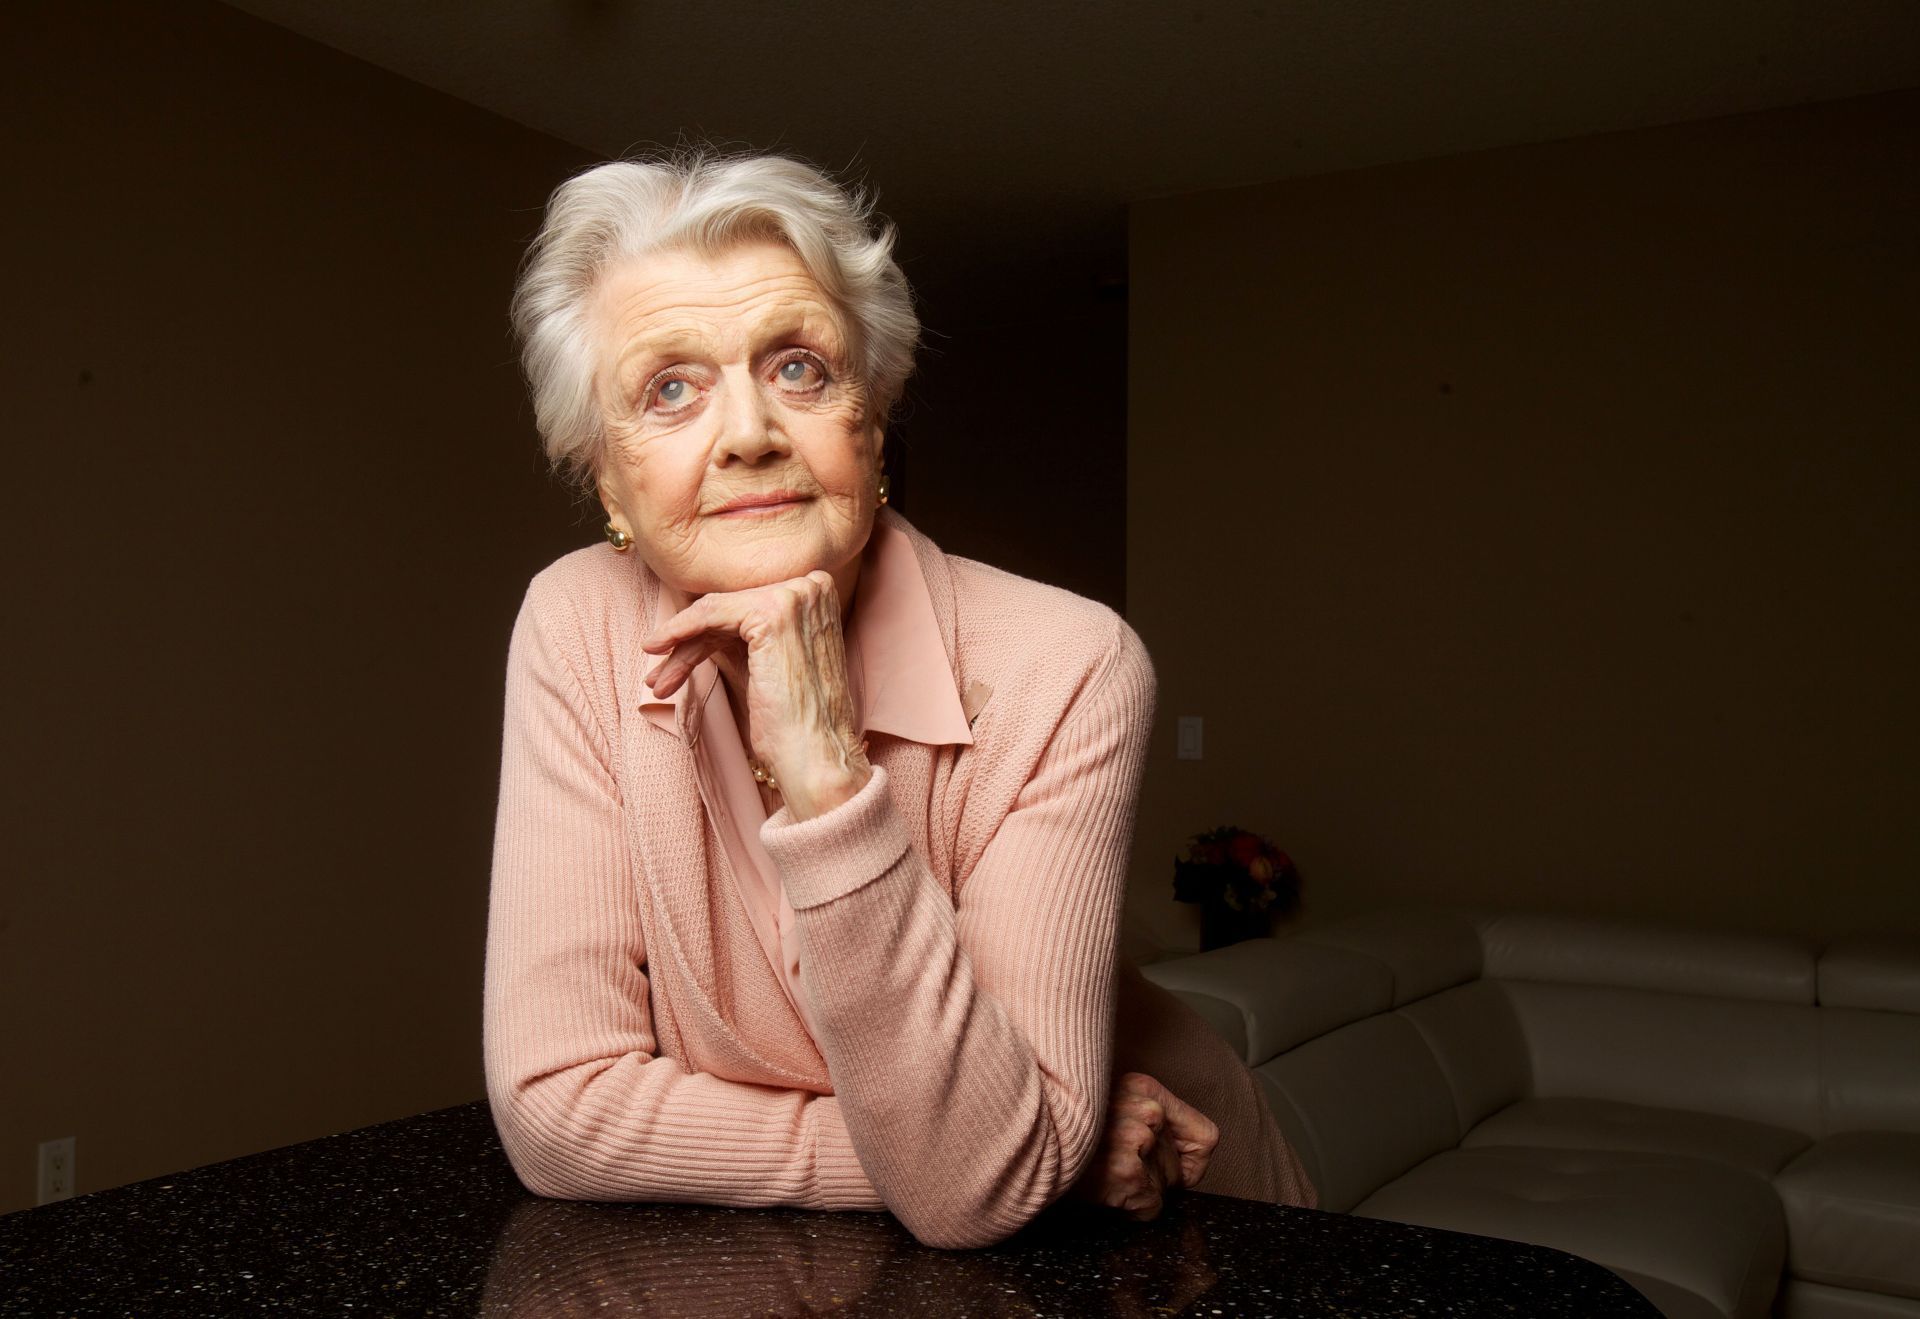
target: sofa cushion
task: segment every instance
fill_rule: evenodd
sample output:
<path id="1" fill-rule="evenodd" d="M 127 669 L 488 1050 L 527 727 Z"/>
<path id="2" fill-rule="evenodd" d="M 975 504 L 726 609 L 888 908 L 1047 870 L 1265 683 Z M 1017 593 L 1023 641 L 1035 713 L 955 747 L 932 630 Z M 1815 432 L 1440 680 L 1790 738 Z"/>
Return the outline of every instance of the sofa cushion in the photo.
<path id="1" fill-rule="evenodd" d="M 1835 941 L 1821 955 L 1818 966 L 1818 996 L 1822 1006 L 1861 1008 L 1920 1014 L 1920 937 L 1877 934 L 1854 936 Z"/>
<path id="2" fill-rule="evenodd" d="M 1775 1309 L 1776 1319 L 1920 1319 L 1920 1301 L 1878 1293 L 1835 1287 L 1789 1278 L 1779 1293 Z"/>
<path id="3" fill-rule="evenodd" d="M 1775 1319 L 1920 1319 L 1920 1300 L 1908 1300 L 1907 1296 L 1888 1296 L 1883 1292 L 1859 1292 L 1850 1286 L 1829 1286 L 1825 1283 L 1808 1283 L 1802 1279 L 1788 1279 L 1774 1302 Z"/>
<path id="4" fill-rule="evenodd" d="M 1489 918 L 1483 923 L 1484 975 L 1490 978 L 1621 987 L 1675 993 L 1809 1005 L 1816 1001 L 1817 960 L 1811 944 L 1792 938 L 1589 917 L 1509 913 Z"/>
<path id="5" fill-rule="evenodd" d="M 1831 1135 L 1851 1131 L 1881 1131 L 1920 1132 L 1920 1015 L 1836 1007 L 1819 1009 L 1822 1134 Z"/>
<path id="6" fill-rule="evenodd" d="M 1789 1160 L 1809 1147 L 1812 1141 L 1801 1133 L 1750 1121 L 1711 1114 L 1581 1098 L 1543 1098 L 1518 1101 L 1473 1127 L 1462 1141 L 1463 1147 L 1520 1146 L 1627 1151 L 1666 1154 L 1704 1159 L 1771 1179 Z"/>
<path id="7" fill-rule="evenodd" d="M 1410 1022 L 1392 1013 L 1351 1024 L 1266 1062 L 1255 1070 L 1275 1084 L 1296 1115 L 1294 1122 L 1281 1118 L 1283 1132 L 1299 1131 L 1312 1154 L 1302 1156 L 1315 1180 L 1322 1210 L 1345 1211 L 1374 1189 L 1436 1152 L 1456 1146 L 1460 1135 L 1452 1097 L 1433 1057 Z"/>
<path id="8" fill-rule="evenodd" d="M 1533 1059 L 1533 1096 L 1597 1098 L 1680 1110 L 1718 1113 L 1815 1135 L 1820 1133 L 1819 1008 L 1619 988 L 1512 981 L 1505 984 Z"/>
<path id="9" fill-rule="evenodd" d="M 1775 1179 L 1775 1186 L 1785 1206 L 1790 1235 L 1789 1262 L 1794 1277 L 1832 1285 L 1920 1298 L 1920 1133 L 1851 1132 L 1824 1139 L 1790 1163 Z"/>
<path id="10" fill-rule="evenodd" d="M 1435 1057 L 1454 1097 L 1458 1124 L 1463 1131 L 1528 1093 L 1530 1084 L 1530 1060 L 1521 1028 L 1504 988 L 1499 982 L 1480 980 L 1448 989 L 1399 1009 L 1397 1013 L 1412 1022 Z"/>
<path id="11" fill-rule="evenodd" d="M 1392 994 L 1392 974 L 1376 960 L 1344 950 L 1288 939 L 1253 939 L 1194 956 L 1149 964 L 1139 969 L 1147 978 L 1183 996 L 1205 995 L 1233 1006 L 1242 1016 L 1246 1061 L 1254 1065 L 1344 1025 L 1389 1010 Z"/>
<path id="12" fill-rule="evenodd" d="M 1591 1259 L 1626 1276 L 1656 1279 L 1671 1289 L 1665 1297 L 1650 1297 L 1670 1314 L 1694 1311 L 1737 1319 L 1758 1319 L 1768 1313 L 1785 1255 L 1785 1228 L 1780 1202 L 1767 1182 L 1748 1173 L 1701 1160 L 1660 1154 L 1532 1148 L 1484 1147 L 1441 1152 L 1362 1200 L 1356 1214 L 1539 1244 Z"/>
<path id="13" fill-rule="evenodd" d="M 1296 936 L 1300 941 L 1340 948 L 1370 957 L 1387 967 L 1392 976 L 1392 1005 L 1397 1006 L 1479 978 L 1482 965 L 1482 946 L 1475 919 L 1462 910 L 1403 908 L 1354 917 L 1306 929 Z"/>
<path id="14" fill-rule="evenodd" d="M 1664 1319 L 1726 1319 L 1725 1313 L 1705 1298 L 1683 1287 L 1659 1278 L 1625 1269 L 1613 1269 L 1615 1274 L 1638 1291 L 1655 1306 Z"/>

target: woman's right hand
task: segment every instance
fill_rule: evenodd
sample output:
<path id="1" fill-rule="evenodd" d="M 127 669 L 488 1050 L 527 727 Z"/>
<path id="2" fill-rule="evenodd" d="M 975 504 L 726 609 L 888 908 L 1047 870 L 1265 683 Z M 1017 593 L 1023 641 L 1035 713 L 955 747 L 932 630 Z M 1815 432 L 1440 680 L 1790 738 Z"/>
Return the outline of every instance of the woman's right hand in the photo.
<path id="1" fill-rule="evenodd" d="M 1105 1132 L 1073 1194 L 1122 1211 L 1142 1222 L 1160 1214 L 1167 1192 L 1196 1184 L 1204 1174 L 1221 1134 L 1214 1122 L 1179 1099 L 1154 1078 L 1141 1072 L 1125 1072 L 1114 1080 Z"/>
<path id="2" fill-rule="evenodd" d="M 750 753 L 772 771 L 793 821 L 803 821 L 824 813 L 855 795 L 873 774 L 856 727 L 856 715 L 849 683 L 838 588 L 830 573 L 819 569 L 799 577 L 758 587 L 707 593 L 642 639 L 642 651 L 663 656 L 645 676 L 656 698 L 669 697 L 709 655 L 744 700 Z"/>

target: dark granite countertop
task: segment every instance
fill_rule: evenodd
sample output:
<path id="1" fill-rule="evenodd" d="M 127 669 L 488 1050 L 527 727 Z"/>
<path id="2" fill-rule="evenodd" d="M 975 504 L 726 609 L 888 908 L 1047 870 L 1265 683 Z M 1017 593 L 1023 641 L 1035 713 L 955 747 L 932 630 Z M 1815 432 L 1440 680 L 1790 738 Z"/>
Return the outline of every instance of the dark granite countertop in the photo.
<path id="1" fill-rule="evenodd" d="M 819 1313 L 998 1316 L 1061 1315 L 1649 1316 L 1657 1312 L 1609 1270 L 1560 1252 L 1475 1236 L 1199 1194 L 1179 1196 L 1156 1223 L 1136 1224 L 1108 1211 L 1063 1203 L 1003 1245 L 964 1253 L 923 1248 L 889 1215 L 544 1201 L 521 1188 L 494 1134 L 487 1105 L 476 1102 L 0 1217 L 0 1314 L 37 1316 L 254 1314 L 495 1315 L 801 1315 Z"/>

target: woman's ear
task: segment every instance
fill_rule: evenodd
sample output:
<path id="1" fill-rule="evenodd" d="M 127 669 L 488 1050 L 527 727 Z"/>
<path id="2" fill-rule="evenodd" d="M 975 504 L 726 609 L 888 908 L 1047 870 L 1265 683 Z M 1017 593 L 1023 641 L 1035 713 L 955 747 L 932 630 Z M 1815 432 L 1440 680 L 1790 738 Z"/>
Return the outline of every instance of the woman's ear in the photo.
<path id="1" fill-rule="evenodd" d="M 625 511 L 607 479 L 603 477 L 596 482 L 596 494 L 606 516 L 607 522 L 630 537 L 634 535 L 634 529 L 626 517 Z"/>

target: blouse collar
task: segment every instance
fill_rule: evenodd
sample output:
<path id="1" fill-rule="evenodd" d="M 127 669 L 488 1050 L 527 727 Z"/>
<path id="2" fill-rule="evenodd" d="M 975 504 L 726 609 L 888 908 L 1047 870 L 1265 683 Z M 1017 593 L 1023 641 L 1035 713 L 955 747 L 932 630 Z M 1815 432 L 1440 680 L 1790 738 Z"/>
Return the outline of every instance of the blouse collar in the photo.
<path id="1" fill-rule="evenodd" d="M 860 726 L 864 733 L 880 732 L 928 745 L 971 745 L 973 741 L 922 568 L 909 535 L 892 518 L 877 518 L 867 546 L 846 633 L 847 659 L 859 677 Z M 645 700 L 639 708 L 655 726 L 690 741 L 685 710 L 693 692 L 709 693 L 719 678 L 717 665 L 709 658 L 669 698 Z M 651 626 L 658 629 L 687 603 L 684 596 L 661 583 Z"/>

